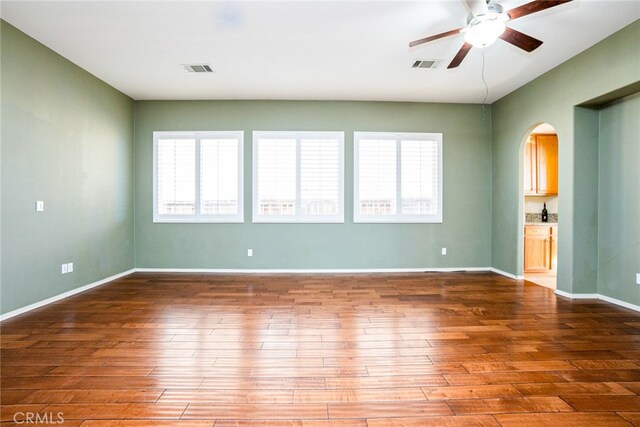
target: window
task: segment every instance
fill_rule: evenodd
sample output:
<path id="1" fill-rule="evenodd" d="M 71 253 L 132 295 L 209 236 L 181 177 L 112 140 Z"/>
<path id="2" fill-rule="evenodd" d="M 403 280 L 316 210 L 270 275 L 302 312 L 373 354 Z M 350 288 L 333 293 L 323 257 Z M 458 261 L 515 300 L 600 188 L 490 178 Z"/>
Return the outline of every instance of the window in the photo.
<path id="1" fill-rule="evenodd" d="M 343 166 L 344 136 L 343 132 L 253 132 L 253 222 L 320 222 L 327 223 L 344 221 L 343 183 L 344 170 Z"/>
<path id="2" fill-rule="evenodd" d="M 154 194 L 154 222 L 243 222 L 243 208 L 242 197 L 243 132 L 154 132 Z"/>
<path id="3" fill-rule="evenodd" d="M 442 223 L 442 134 L 430 133 L 381 133 L 355 132 L 354 137 L 355 150 L 354 157 L 354 178 L 355 182 L 354 197 L 354 222 L 395 222 Z"/>

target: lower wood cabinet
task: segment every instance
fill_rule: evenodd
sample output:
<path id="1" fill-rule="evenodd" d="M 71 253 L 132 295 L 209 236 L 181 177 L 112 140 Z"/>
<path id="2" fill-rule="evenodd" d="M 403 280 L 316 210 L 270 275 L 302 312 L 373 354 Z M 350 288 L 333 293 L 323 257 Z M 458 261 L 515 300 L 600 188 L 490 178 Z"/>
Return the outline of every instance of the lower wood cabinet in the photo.
<path id="1" fill-rule="evenodd" d="M 525 225 L 524 250 L 524 272 L 544 272 L 557 269 L 557 225 Z"/>
<path id="2" fill-rule="evenodd" d="M 558 232 L 557 225 L 551 227 L 551 270 L 556 271 L 557 269 L 557 253 L 558 244 L 557 246 L 558 238 Z"/>

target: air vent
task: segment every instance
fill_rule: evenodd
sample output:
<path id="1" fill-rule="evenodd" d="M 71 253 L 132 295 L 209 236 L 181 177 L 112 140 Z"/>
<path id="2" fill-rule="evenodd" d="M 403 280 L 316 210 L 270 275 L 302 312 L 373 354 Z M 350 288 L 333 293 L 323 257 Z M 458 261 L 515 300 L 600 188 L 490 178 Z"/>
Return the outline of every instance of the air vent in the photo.
<path id="1" fill-rule="evenodd" d="M 212 73 L 214 72 L 212 68 L 211 68 L 209 64 L 187 64 L 183 65 L 186 70 L 187 71 L 191 73 Z"/>
<path id="2" fill-rule="evenodd" d="M 437 68 L 439 61 L 437 60 L 417 60 L 413 63 L 412 68 L 431 69 Z"/>

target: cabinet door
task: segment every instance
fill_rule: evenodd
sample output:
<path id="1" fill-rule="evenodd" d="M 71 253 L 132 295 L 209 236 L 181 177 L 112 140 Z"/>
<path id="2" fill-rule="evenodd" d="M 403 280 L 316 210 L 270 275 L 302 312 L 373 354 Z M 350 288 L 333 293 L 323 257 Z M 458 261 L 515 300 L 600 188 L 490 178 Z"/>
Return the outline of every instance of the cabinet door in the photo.
<path id="1" fill-rule="evenodd" d="M 537 180 L 536 175 L 536 148 L 535 137 L 530 136 L 525 146 L 524 159 L 524 194 L 536 194 L 536 184 Z"/>
<path id="2" fill-rule="evenodd" d="M 554 195 L 558 193 L 558 144 L 556 135 L 544 135 L 538 134 L 536 138 L 537 170 L 537 194 L 543 194 Z"/>
<path id="3" fill-rule="evenodd" d="M 557 269 L 557 243 L 558 241 L 557 226 L 553 226 L 551 229 L 551 233 L 552 233 L 550 242 L 551 246 L 551 252 L 550 269 L 554 271 L 558 270 Z"/>
<path id="4" fill-rule="evenodd" d="M 546 235 L 533 235 L 525 236 L 524 243 L 524 272 L 546 272 L 549 268 L 549 263 L 550 255 L 549 257 L 550 238 L 548 234 Z"/>

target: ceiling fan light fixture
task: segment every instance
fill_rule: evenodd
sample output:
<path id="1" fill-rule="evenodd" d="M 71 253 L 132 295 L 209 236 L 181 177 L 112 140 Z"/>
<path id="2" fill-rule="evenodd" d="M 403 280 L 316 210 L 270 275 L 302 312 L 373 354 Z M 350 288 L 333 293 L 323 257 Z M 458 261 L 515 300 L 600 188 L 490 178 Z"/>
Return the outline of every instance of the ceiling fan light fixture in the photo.
<path id="1" fill-rule="evenodd" d="M 464 38 L 466 42 L 477 48 L 483 48 L 488 46 L 497 40 L 500 35 L 502 35 L 506 28 L 506 19 L 502 16 L 505 14 L 496 14 L 490 13 L 485 15 L 480 15 L 470 20 L 464 31 Z"/>
<path id="2" fill-rule="evenodd" d="M 465 42 L 460 48 L 446 69 L 457 68 L 473 47 L 482 48 L 489 46 L 499 38 L 512 45 L 528 53 L 532 52 L 542 45 L 544 42 L 510 27 L 506 27 L 506 23 L 519 18 L 573 1 L 571 0 L 533 0 L 505 12 L 503 7 L 493 0 L 464 0 L 472 14 L 468 17 L 466 26 L 415 40 L 409 43 L 409 47 L 413 47 L 444 38 L 460 34 L 464 35 Z"/>

